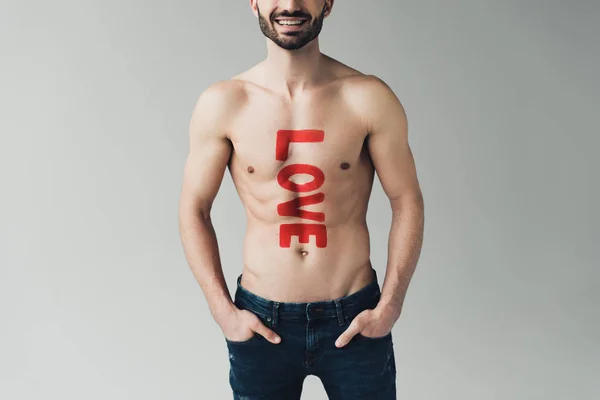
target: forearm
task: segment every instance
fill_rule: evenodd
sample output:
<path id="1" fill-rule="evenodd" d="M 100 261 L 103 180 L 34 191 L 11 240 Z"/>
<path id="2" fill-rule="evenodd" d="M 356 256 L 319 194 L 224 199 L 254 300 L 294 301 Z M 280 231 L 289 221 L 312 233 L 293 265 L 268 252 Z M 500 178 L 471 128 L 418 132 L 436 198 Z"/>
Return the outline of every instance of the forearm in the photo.
<path id="1" fill-rule="evenodd" d="M 394 321 L 399 318 L 408 288 L 416 267 L 422 247 L 424 224 L 424 207 L 421 193 L 392 203 L 393 214 L 389 238 L 387 267 L 380 300 L 379 308 L 391 314 Z"/>
<path id="2" fill-rule="evenodd" d="M 223 273 L 216 235 L 210 216 L 204 217 L 189 212 L 180 214 L 180 234 L 187 262 L 207 301 L 211 314 L 219 325 L 226 316 L 233 311 L 234 307 Z"/>

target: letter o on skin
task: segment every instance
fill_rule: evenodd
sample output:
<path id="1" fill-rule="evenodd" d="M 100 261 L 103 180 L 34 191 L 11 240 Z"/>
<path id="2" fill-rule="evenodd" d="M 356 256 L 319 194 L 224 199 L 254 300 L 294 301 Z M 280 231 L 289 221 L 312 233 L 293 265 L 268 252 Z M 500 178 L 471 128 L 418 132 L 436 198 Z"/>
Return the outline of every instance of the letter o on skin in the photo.
<path id="1" fill-rule="evenodd" d="M 309 192 L 320 188 L 324 182 L 324 174 L 322 170 L 315 166 L 308 164 L 292 164 L 282 168 L 277 175 L 277 183 L 283 188 L 295 192 Z M 300 184 L 291 181 L 290 178 L 298 174 L 307 174 L 312 176 L 312 181 Z"/>

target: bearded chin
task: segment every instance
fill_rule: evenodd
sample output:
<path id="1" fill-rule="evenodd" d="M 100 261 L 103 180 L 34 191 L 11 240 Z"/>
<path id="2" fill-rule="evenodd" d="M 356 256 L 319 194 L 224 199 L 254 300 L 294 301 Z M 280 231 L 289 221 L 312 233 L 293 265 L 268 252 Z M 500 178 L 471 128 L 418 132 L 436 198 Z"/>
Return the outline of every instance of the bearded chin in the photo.
<path id="1" fill-rule="evenodd" d="M 305 32 L 301 32 L 299 36 L 283 36 L 278 34 L 275 25 L 276 22 L 269 23 L 262 15 L 257 5 L 257 9 L 259 17 L 259 26 L 263 35 L 285 50 L 296 50 L 303 47 L 317 37 L 321 31 L 323 19 L 324 17 L 325 7 L 317 19 Z"/>

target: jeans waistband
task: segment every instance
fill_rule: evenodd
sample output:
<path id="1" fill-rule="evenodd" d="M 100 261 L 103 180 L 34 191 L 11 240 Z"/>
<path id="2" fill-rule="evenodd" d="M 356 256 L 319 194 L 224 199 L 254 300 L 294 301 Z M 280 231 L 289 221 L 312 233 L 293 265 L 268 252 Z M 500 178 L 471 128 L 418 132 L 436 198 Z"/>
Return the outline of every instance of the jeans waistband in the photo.
<path id="1" fill-rule="evenodd" d="M 380 296 L 380 287 L 375 269 L 371 268 L 373 272 L 373 279 L 366 285 L 357 291 L 341 298 L 326 301 L 306 302 L 279 302 L 256 295 L 241 285 L 242 274 L 238 275 L 234 302 L 238 307 L 246 309 L 263 316 L 275 327 L 280 319 L 303 320 L 331 319 L 337 318 L 340 324 L 344 323 L 346 314 L 355 314 L 367 308 L 374 308 L 378 303 Z"/>

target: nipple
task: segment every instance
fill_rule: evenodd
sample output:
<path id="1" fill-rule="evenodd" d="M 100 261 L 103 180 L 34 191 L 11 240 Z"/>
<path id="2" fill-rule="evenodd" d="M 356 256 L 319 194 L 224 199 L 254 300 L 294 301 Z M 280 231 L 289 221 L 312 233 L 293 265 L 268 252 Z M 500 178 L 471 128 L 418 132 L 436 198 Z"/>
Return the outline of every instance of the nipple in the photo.
<path id="1" fill-rule="evenodd" d="M 253 173 L 254 172 L 254 168 L 252 166 L 248 166 L 247 170 L 249 173 Z"/>

